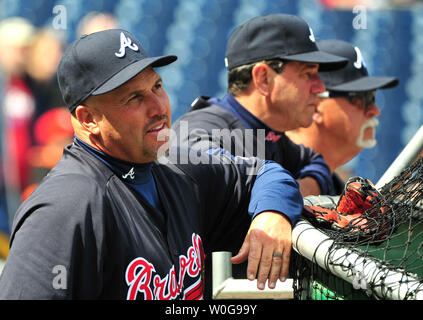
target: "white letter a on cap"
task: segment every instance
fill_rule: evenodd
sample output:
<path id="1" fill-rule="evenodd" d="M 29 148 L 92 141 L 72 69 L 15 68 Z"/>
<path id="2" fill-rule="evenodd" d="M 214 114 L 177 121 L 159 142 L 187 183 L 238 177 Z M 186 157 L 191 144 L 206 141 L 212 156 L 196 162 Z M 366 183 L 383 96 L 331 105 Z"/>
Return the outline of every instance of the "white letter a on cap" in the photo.
<path id="1" fill-rule="evenodd" d="M 138 46 L 134 43 L 132 43 L 132 41 L 128 36 L 127 38 L 123 32 L 121 32 L 120 35 L 120 47 L 119 51 L 115 53 L 116 56 L 120 58 L 124 57 L 126 53 L 126 48 L 132 49 L 134 51 L 138 51 Z"/>

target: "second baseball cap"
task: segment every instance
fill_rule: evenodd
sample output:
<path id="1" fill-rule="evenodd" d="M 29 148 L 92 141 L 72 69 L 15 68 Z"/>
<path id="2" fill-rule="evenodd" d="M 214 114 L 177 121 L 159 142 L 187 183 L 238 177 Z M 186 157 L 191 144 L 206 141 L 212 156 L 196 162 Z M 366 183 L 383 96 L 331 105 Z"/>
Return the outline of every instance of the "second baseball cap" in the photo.
<path id="1" fill-rule="evenodd" d="M 138 40 L 130 32 L 120 29 L 111 29 L 83 36 L 71 44 L 65 51 L 59 64 L 57 73 L 59 85 L 64 101 L 71 112 L 81 103 L 91 95 L 99 95 L 112 91 L 134 77 L 149 66 L 156 67 L 164 66 L 173 62 L 178 58 L 174 55 L 153 57 L 149 57 Z"/>
<path id="2" fill-rule="evenodd" d="M 326 89 L 332 91 L 353 92 L 368 91 L 395 87 L 400 81 L 394 77 L 381 77 L 369 76 L 363 57 L 359 48 L 353 46 L 347 42 L 333 39 L 335 40 L 321 40 L 316 42 L 320 50 L 333 54 L 339 55 L 348 59 L 348 64 L 343 68 L 335 71 L 325 72 L 318 72 L 325 85 Z"/>
<path id="3" fill-rule="evenodd" d="M 320 64 L 319 70 L 331 70 L 343 67 L 347 63 L 346 59 L 338 56 L 320 51 L 316 45 L 314 35 L 312 30 L 304 20 L 297 16 L 286 14 L 271 14 L 252 18 L 237 28 L 231 36 L 227 44 L 225 62 L 227 68 L 231 69 L 235 67 L 264 60 L 277 58 L 285 60 L 316 63 Z"/>

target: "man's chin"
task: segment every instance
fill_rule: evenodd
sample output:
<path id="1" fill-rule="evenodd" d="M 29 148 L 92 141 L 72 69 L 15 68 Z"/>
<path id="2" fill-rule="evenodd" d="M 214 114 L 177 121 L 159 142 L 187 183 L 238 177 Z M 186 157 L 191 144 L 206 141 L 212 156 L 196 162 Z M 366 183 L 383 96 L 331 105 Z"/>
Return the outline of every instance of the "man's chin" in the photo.
<path id="1" fill-rule="evenodd" d="M 377 143 L 377 141 L 375 137 L 376 133 L 376 128 L 379 122 L 376 118 L 371 118 L 364 123 L 361 128 L 359 136 L 356 142 L 356 145 L 361 148 L 365 148 L 367 149 L 375 147 Z"/>
<path id="2" fill-rule="evenodd" d="M 377 140 L 373 138 L 364 140 L 359 138 L 358 140 L 357 138 L 356 145 L 359 147 L 365 149 L 369 149 L 375 147 L 377 143 Z"/>
<path id="3" fill-rule="evenodd" d="M 311 116 L 307 119 L 309 120 L 305 120 L 301 123 L 300 127 L 304 128 L 308 128 L 309 127 L 313 124 L 314 120 L 313 121 L 313 116 Z"/>
<path id="4" fill-rule="evenodd" d="M 153 160 L 157 160 L 157 159 L 167 155 L 170 146 L 170 142 L 168 139 L 167 141 L 160 143 L 160 144 L 156 150 L 155 155 L 155 159 Z"/>

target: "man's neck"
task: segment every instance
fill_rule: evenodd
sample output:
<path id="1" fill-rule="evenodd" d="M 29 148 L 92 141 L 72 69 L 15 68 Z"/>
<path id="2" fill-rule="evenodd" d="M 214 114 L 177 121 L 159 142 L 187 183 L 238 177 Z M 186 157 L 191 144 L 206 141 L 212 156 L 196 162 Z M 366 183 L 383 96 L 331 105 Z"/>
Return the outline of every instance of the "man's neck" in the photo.
<path id="1" fill-rule="evenodd" d="M 348 144 L 343 141 L 336 141 L 329 135 L 325 135 L 318 131 L 318 128 L 313 124 L 310 128 L 300 128 L 286 133 L 289 138 L 294 142 L 298 144 L 302 144 L 313 149 L 316 152 L 321 153 L 328 165 L 332 173 L 338 168 L 353 158 L 357 154 L 350 150 Z"/>
<path id="2" fill-rule="evenodd" d="M 248 94 L 243 94 L 238 96 L 234 97 L 238 102 L 240 104 L 252 114 L 257 118 L 264 123 L 270 128 L 279 132 L 284 132 L 290 129 L 280 121 L 276 125 L 274 122 L 274 118 L 270 109 L 269 111 L 269 106 L 266 102 L 264 97 L 260 95 Z"/>

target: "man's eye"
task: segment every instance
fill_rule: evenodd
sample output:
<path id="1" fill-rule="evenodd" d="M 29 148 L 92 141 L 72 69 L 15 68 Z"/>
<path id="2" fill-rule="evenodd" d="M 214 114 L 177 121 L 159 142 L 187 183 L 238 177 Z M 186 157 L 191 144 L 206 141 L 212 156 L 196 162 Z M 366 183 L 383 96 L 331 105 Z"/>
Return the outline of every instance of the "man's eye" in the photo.
<path id="1" fill-rule="evenodd" d="M 138 100 L 142 100 L 142 95 L 137 94 L 133 96 L 128 100 L 128 103 Z"/>
<path id="2" fill-rule="evenodd" d="M 317 72 L 306 72 L 305 74 L 307 78 L 311 79 L 315 78 L 318 74 Z"/>

